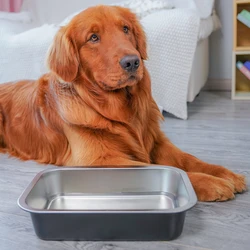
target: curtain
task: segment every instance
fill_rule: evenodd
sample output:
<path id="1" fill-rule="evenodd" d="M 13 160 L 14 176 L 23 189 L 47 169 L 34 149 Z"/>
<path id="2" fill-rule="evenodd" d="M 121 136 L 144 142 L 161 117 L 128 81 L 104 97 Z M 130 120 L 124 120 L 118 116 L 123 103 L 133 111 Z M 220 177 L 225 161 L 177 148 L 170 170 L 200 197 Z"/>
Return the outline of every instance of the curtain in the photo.
<path id="1" fill-rule="evenodd" d="M 0 11 L 13 12 L 18 12 L 20 11 L 23 0 L 0 0 Z"/>

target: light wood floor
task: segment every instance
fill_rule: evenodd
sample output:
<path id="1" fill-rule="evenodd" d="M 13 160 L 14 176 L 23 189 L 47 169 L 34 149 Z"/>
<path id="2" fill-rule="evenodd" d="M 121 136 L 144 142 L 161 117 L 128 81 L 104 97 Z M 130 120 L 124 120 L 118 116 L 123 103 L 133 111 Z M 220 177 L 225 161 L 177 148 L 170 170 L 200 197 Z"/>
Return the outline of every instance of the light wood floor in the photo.
<path id="1" fill-rule="evenodd" d="M 186 219 L 182 235 L 178 239 L 168 242 L 52 242 L 41 241 L 35 235 L 29 214 L 21 210 L 17 205 L 17 199 L 24 189 L 36 174 L 47 167 L 30 162 L 23 162 L 0 154 L 0 250 L 75 250 L 136 250 L 141 249 L 154 250 L 159 249 L 181 250 L 186 249 L 190 250 L 203 249 L 234 250 L 250 250 L 250 192 L 238 195 L 235 200 L 221 203 L 199 203 L 186 214 Z M 229 93 L 217 92 L 203 92 L 193 103 L 189 104 L 189 120 L 183 121 L 167 116 L 162 128 L 173 142 L 182 149 L 189 152 L 206 161 L 223 165 L 236 172 L 245 174 L 250 184 L 250 101 L 231 101 Z"/>

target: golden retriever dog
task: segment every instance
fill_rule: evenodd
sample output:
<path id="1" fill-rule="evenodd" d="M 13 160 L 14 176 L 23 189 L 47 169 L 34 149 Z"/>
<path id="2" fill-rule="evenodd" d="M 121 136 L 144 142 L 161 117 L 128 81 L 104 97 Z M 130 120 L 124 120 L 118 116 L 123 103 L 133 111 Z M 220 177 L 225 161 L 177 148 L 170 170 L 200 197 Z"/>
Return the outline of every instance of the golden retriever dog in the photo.
<path id="1" fill-rule="evenodd" d="M 23 160 L 34 160 L 41 163 L 52 164 L 60 166 L 130 166 L 154 164 L 173 166 L 186 171 L 200 201 L 222 201 L 234 198 L 234 194 L 246 190 L 246 184 L 243 176 L 236 174 L 221 166 L 206 163 L 187 153 L 183 152 L 171 143 L 160 129 L 160 122 L 163 118 L 152 96 L 150 76 L 143 63 L 147 58 L 145 34 L 135 15 L 125 8 L 110 6 L 97 6 L 88 9 L 75 16 L 70 23 L 59 30 L 49 51 L 47 61 L 50 71 L 39 79 L 35 81 L 27 80 L 0 85 L 0 152 L 8 153 Z"/>

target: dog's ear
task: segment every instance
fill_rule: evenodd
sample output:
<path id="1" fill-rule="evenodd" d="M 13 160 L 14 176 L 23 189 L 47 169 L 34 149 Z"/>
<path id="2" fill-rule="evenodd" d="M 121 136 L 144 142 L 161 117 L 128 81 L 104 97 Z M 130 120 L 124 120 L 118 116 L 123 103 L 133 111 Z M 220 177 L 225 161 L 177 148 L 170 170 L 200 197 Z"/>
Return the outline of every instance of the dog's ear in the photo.
<path id="1" fill-rule="evenodd" d="M 71 82 L 77 77 L 79 65 L 79 57 L 78 52 L 75 45 L 73 43 L 67 32 L 67 28 L 66 27 L 62 27 L 58 32 L 55 37 L 53 43 L 50 48 L 48 52 L 47 59 L 47 64 L 49 69 L 56 74 L 59 78 L 65 82 Z"/>
<path id="2" fill-rule="evenodd" d="M 135 19 L 133 23 L 133 30 L 136 41 L 137 46 L 137 50 L 138 50 L 140 54 L 142 59 L 145 60 L 147 59 L 147 51 L 146 40 L 146 36 L 141 24 L 139 22 L 136 16 L 135 15 Z"/>

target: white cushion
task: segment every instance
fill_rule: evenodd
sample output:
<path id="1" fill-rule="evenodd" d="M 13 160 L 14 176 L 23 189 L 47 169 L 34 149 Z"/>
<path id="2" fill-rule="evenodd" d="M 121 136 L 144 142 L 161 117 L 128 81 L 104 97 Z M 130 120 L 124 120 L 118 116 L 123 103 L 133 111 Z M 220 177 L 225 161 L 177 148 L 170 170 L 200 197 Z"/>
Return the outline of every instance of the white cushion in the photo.
<path id="1" fill-rule="evenodd" d="M 206 18 L 210 16 L 212 14 L 214 5 L 214 0 L 173 0 L 176 8 L 187 8 L 194 9 L 198 12 L 200 17 L 205 19 Z"/>
<path id="2" fill-rule="evenodd" d="M 123 1 L 121 0 L 93 0 L 89 1 L 85 0 L 24 0 L 23 3 L 22 10 L 31 12 L 34 23 L 38 26 L 45 24 L 59 24 L 64 19 L 68 16 L 73 13 L 84 9 L 90 6 L 101 4 L 110 4 Z"/>

